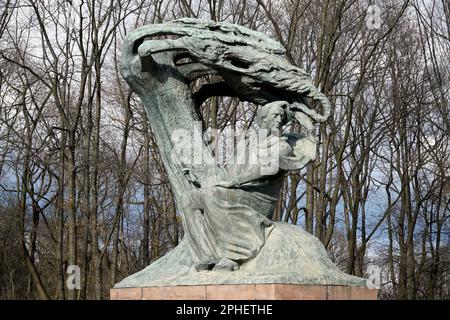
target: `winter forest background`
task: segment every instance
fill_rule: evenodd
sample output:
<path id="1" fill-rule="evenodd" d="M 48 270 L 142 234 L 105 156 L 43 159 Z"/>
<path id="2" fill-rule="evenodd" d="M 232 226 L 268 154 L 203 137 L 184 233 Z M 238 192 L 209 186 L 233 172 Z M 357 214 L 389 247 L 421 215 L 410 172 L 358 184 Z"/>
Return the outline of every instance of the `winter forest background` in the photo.
<path id="1" fill-rule="evenodd" d="M 0 299 L 108 299 L 110 287 L 124 277 L 141 269 L 173 248 L 184 237 L 180 218 L 141 103 L 121 78 L 119 65 L 122 41 L 127 33 L 139 26 L 185 17 L 203 18 L 236 23 L 264 33 L 279 41 L 286 49 L 288 61 L 310 72 L 317 86 L 329 97 L 334 109 L 328 122 L 315 128 L 320 140 L 317 159 L 300 172 L 286 177 L 275 219 L 299 225 L 319 238 L 340 268 L 348 273 L 371 278 L 381 286 L 381 299 L 450 299 L 450 4 L 448 0 L 319 0 L 202 0 L 26 1 L 0 0 Z M 256 106 L 227 97 L 215 97 L 206 101 L 199 111 L 207 128 L 252 128 Z M 68 266 L 80 266 L 81 290 L 67 290 Z"/>

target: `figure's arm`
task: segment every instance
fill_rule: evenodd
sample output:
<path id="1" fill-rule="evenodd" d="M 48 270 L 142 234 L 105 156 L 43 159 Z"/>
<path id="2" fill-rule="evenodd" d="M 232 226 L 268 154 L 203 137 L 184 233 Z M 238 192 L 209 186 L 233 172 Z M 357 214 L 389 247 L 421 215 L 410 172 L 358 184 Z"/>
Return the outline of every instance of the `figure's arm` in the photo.
<path id="1" fill-rule="evenodd" d="M 294 118 L 299 124 L 305 128 L 308 133 L 309 133 L 313 132 L 314 128 L 314 125 L 311 118 L 307 115 L 301 111 L 295 110 L 294 109 L 293 114 Z"/>
<path id="2" fill-rule="evenodd" d="M 261 167 L 257 166 L 252 166 L 252 167 L 247 170 L 246 170 L 239 175 L 235 177 L 234 177 L 230 180 L 223 180 L 218 182 L 215 186 L 219 186 L 227 188 L 236 188 L 246 183 L 254 181 L 266 176 L 268 176 L 263 174 L 262 173 Z"/>

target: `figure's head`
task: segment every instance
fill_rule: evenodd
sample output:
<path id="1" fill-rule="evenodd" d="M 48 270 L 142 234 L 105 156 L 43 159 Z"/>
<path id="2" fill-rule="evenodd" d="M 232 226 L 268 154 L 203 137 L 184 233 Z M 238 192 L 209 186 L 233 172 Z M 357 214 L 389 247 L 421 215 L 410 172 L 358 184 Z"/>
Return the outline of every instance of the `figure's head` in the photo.
<path id="1" fill-rule="evenodd" d="M 288 110 L 289 104 L 284 101 L 276 101 L 264 105 L 258 110 L 257 117 L 257 122 L 260 128 L 269 129 L 272 131 L 280 131 L 283 126 L 287 123 L 288 119 Z"/>

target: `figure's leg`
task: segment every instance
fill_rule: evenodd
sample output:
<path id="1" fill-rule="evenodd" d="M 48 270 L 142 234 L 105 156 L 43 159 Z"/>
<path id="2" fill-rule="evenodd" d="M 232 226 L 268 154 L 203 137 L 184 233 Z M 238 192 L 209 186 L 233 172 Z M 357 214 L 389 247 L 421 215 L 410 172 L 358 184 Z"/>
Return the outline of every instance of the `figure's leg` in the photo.
<path id="1" fill-rule="evenodd" d="M 213 270 L 216 271 L 235 271 L 239 269 L 239 264 L 236 262 L 230 259 L 222 257 L 219 262 L 214 266 Z"/>
<path id="2" fill-rule="evenodd" d="M 182 208 L 184 214 L 182 221 L 185 232 L 194 261 L 194 267 L 196 271 L 207 270 L 212 270 L 215 264 L 220 260 L 219 255 L 216 251 L 217 247 L 216 241 L 213 232 L 206 223 L 203 206 L 202 193 L 198 190 L 192 190 L 182 195 L 187 199 L 183 202 L 189 204 Z"/>

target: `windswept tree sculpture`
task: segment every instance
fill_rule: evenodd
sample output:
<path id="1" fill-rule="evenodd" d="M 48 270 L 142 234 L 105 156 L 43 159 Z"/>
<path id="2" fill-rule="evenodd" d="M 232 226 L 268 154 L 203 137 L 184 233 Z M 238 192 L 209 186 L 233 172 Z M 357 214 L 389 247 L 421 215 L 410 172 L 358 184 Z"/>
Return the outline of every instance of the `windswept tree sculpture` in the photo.
<path id="1" fill-rule="evenodd" d="M 122 57 L 122 72 L 123 76 L 144 102 L 152 129 L 159 144 L 163 147 L 162 154 L 170 180 L 177 196 L 192 187 L 179 174 L 184 166 L 170 158 L 173 146 L 170 140 L 173 130 L 183 128 L 193 133 L 200 120 L 196 111 L 205 100 L 213 96 L 228 96 L 237 97 L 242 101 L 246 101 L 261 105 L 276 101 L 286 101 L 291 105 L 291 109 L 299 111 L 304 115 L 302 125 L 309 129 L 313 122 L 325 122 L 330 113 L 330 102 L 313 84 L 308 74 L 303 70 L 290 64 L 284 57 L 285 50 L 279 43 L 260 33 L 237 25 L 192 19 L 181 19 L 162 24 L 146 25 L 130 33 L 124 41 Z M 190 83 L 203 76 L 218 74 L 224 81 L 204 85 L 196 92 L 191 92 Z M 308 98 L 321 103 L 313 105 L 322 109 L 320 112 L 310 108 L 306 102 Z M 172 37 L 169 39 L 160 39 L 163 37 Z M 209 148 L 206 143 L 203 148 Z"/>
<path id="2" fill-rule="evenodd" d="M 153 285 L 215 283 L 251 283 L 266 282 L 366 285 L 365 280 L 343 274 L 332 263 L 320 241 L 311 235 L 291 225 L 270 221 L 279 196 L 283 175 L 290 170 L 298 170 L 316 157 L 316 140 L 312 133 L 314 123 L 326 121 L 330 113 L 330 102 L 313 84 L 308 74 L 300 68 L 291 65 L 284 57 L 285 52 L 281 45 L 262 34 L 237 25 L 190 19 L 182 19 L 167 23 L 144 26 L 130 33 L 125 39 L 122 60 L 122 74 L 143 102 L 175 195 L 178 207 L 183 214 L 183 225 L 186 236 L 177 248 L 142 271 L 123 280 L 115 287 Z M 259 165 L 247 166 L 232 165 L 220 167 L 216 165 L 209 144 L 201 139 L 191 149 L 191 162 L 180 154 L 177 132 L 183 132 L 190 136 L 202 132 L 198 111 L 201 104 L 211 96 L 230 96 L 259 105 L 258 122 L 260 129 L 266 131 L 261 142 L 251 137 L 244 146 L 249 147 L 249 154 L 258 154 L 260 148 L 276 147 L 276 161 L 278 166 L 274 172 L 264 173 Z M 307 130 L 305 134 L 282 134 L 281 127 L 291 120 L 295 120 Z M 190 84 L 201 76 L 216 75 L 222 81 L 204 84 L 197 92 L 192 92 Z M 236 272 L 203 273 L 194 272 L 203 270 L 232 271 Z"/>

